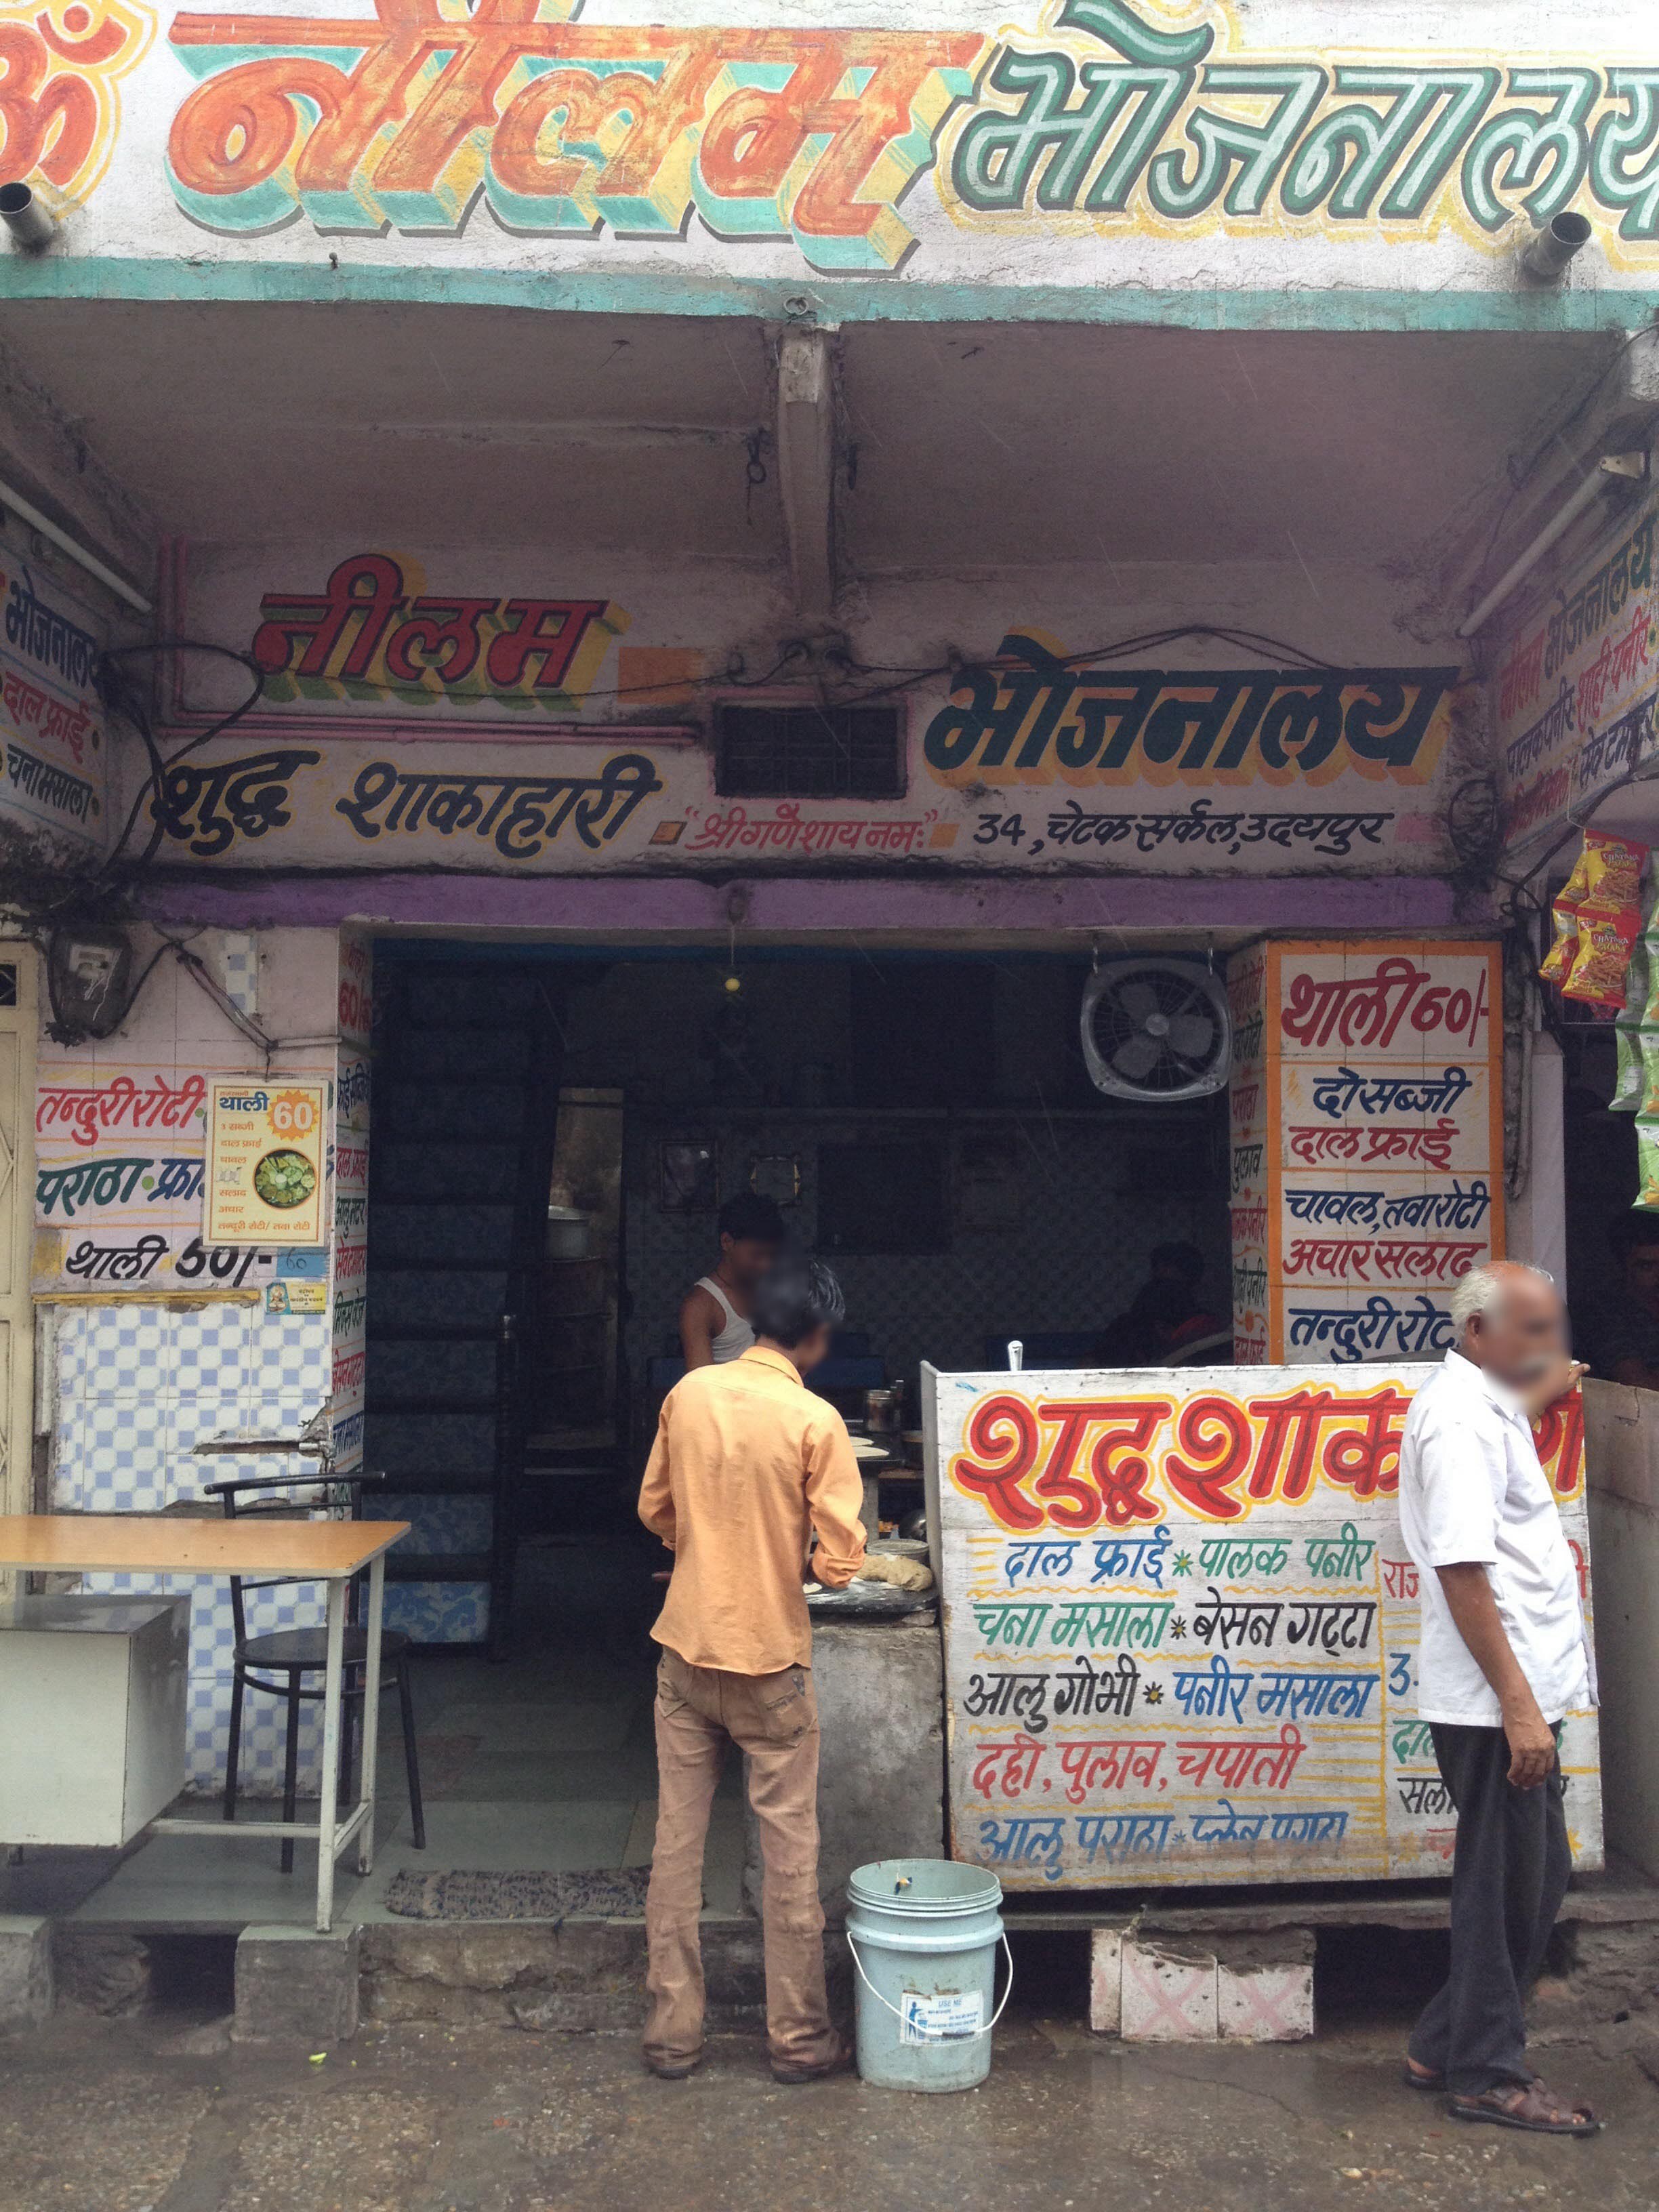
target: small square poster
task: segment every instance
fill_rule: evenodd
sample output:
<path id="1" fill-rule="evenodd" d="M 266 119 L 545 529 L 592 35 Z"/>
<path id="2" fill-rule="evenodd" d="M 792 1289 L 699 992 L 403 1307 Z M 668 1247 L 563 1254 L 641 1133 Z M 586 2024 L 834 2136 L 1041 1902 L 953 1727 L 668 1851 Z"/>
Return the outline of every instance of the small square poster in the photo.
<path id="1" fill-rule="evenodd" d="M 282 1076 L 271 1079 L 235 1076 L 211 1079 L 209 1085 L 204 1244 L 301 1247 L 325 1245 L 325 1133 L 330 1079 L 321 1076 Z"/>

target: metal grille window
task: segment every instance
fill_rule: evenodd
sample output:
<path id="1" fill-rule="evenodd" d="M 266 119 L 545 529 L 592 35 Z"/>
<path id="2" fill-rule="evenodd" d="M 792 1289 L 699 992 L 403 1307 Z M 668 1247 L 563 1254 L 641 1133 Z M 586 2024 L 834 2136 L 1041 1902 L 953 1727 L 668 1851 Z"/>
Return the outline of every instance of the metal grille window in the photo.
<path id="1" fill-rule="evenodd" d="M 763 798 L 845 798 L 878 799 L 902 797 L 906 790 L 898 710 L 890 707 L 850 707 L 723 705 L 717 709 L 715 732 L 716 790 L 721 796 Z"/>

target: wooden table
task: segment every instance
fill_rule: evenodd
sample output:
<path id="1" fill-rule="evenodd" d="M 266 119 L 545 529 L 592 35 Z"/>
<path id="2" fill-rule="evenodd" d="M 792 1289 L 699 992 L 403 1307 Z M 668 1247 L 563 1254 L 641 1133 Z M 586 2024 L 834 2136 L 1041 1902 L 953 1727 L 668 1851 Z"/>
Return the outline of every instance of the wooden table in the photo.
<path id="1" fill-rule="evenodd" d="M 0 1568 L 40 1573 L 113 1573 L 298 1577 L 326 1584 L 326 1634 L 320 1800 L 317 1821 L 258 1820 L 236 1824 L 242 1834 L 315 1838 L 319 1846 L 316 1925 L 319 1933 L 331 1927 L 336 1861 L 355 1840 L 358 1872 L 372 1871 L 385 1554 L 409 1529 L 404 1522 L 303 1521 L 261 1516 L 214 1521 L 167 1515 L 0 1516 Z M 368 1568 L 361 1796 L 342 1818 L 337 1803 L 347 1600 L 350 1581 Z M 150 1824 L 155 1832 L 224 1832 L 222 1820 L 167 1816 Z"/>

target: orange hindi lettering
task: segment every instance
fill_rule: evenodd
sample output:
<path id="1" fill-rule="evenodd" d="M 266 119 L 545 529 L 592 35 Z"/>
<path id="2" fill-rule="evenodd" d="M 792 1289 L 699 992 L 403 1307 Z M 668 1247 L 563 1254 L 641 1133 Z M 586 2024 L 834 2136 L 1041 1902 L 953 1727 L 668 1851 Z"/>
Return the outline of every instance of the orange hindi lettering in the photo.
<path id="1" fill-rule="evenodd" d="M 965 1437 L 966 1449 L 951 1462 L 951 1478 L 959 1489 L 983 1498 L 994 1518 L 1006 1528 L 1029 1530 L 1043 1525 L 1044 1511 L 1023 1493 L 1019 1485 L 1036 1464 L 1041 1435 L 1036 1413 L 1029 1402 L 1010 1393 L 998 1393 L 980 1401 L 969 1418 Z"/>
<path id="2" fill-rule="evenodd" d="M 1217 1393 L 1195 1396 L 1184 1403 L 1176 1423 L 1175 1441 L 1183 1458 L 1172 1449 L 1164 1459 L 1163 1475 L 1182 1500 L 1209 1518 L 1227 1520 L 1238 1519 L 1244 1510 L 1243 1503 L 1231 1494 L 1232 1488 L 1249 1469 L 1254 1452 L 1256 1431 L 1240 1401 Z"/>

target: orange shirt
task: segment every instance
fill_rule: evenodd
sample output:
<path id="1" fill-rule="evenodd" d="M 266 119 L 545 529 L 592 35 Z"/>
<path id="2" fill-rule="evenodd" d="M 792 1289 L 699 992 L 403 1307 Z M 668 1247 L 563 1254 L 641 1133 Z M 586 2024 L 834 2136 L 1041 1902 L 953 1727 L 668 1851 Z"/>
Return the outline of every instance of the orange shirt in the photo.
<path id="1" fill-rule="evenodd" d="M 667 1599 L 652 1634 L 690 1664 L 753 1675 L 811 1663 L 811 1630 L 802 1587 L 809 1528 L 819 1537 L 811 1571 L 826 1587 L 845 1587 L 863 1561 L 866 1535 L 860 1516 L 863 1486 L 845 1425 L 833 1407 L 805 1389 L 793 1364 L 779 1352 L 755 1346 L 734 1361 L 691 1370 L 671 1392 L 664 1403 L 639 1502 L 640 1518 L 676 1553 Z"/>

